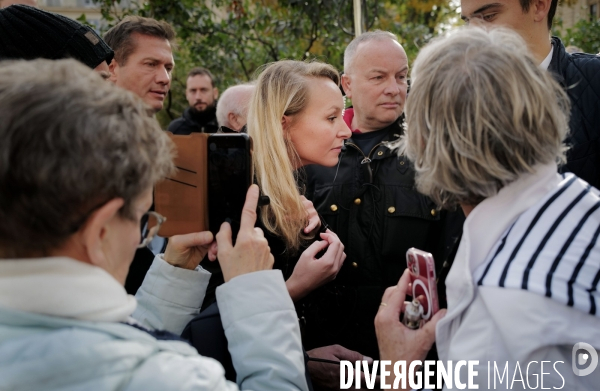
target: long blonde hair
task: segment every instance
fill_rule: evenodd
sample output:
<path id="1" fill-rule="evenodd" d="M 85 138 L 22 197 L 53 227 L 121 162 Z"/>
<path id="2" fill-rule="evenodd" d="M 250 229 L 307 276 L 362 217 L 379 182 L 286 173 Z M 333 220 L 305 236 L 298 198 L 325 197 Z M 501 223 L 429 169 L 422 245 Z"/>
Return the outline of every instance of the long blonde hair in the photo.
<path id="1" fill-rule="evenodd" d="M 330 65 L 318 62 L 306 62 L 285 60 L 266 65 L 256 83 L 256 88 L 251 99 L 248 114 L 248 134 L 252 137 L 254 146 L 253 163 L 254 173 L 262 192 L 270 197 L 270 205 L 262 208 L 260 214 L 263 226 L 269 231 L 283 238 L 287 249 L 293 252 L 298 250 L 307 236 L 302 233 L 307 223 L 307 214 L 300 197 L 300 192 L 295 175 L 294 167 L 301 167 L 300 158 L 290 139 L 285 133 L 282 123 L 283 116 L 293 116 L 302 113 L 308 103 L 308 83 L 311 78 L 328 78 L 339 86 L 339 73 Z"/>

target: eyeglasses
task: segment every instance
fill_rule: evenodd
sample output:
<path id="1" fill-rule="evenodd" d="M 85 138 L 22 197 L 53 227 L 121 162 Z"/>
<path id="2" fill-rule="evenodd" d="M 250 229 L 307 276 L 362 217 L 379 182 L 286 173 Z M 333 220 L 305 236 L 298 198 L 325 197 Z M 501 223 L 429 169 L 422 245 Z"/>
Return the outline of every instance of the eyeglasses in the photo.
<path id="1" fill-rule="evenodd" d="M 148 211 L 142 216 L 141 223 L 141 241 L 137 248 L 142 248 L 146 246 L 151 242 L 158 232 L 160 227 L 167 219 L 163 216 L 156 212 L 152 211 Z"/>

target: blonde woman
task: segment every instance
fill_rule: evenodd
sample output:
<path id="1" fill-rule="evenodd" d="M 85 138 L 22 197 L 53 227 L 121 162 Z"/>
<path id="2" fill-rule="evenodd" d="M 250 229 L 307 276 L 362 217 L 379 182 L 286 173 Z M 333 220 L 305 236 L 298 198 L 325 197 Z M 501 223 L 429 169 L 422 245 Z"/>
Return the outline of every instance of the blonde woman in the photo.
<path id="1" fill-rule="evenodd" d="M 254 84 L 255 88 L 249 103 L 247 129 L 253 141 L 253 161 L 254 175 L 262 193 L 270 197 L 270 204 L 261 208 L 258 223 L 264 230 L 275 259 L 274 268 L 282 270 L 291 298 L 296 302 L 318 287 L 335 278 L 345 258 L 344 247 L 335 233 L 322 227 L 318 237 L 315 232 L 322 224 L 311 202 L 302 195 L 302 167 L 309 164 L 336 166 L 344 141 L 352 134 L 342 118 L 344 103 L 339 87 L 339 74 L 335 68 L 325 63 L 284 60 L 266 65 Z M 211 261 L 215 258 L 211 249 Z M 216 285 L 220 281 L 210 281 Z"/>
<path id="2" fill-rule="evenodd" d="M 270 205 L 260 208 L 258 224 L 263 230 L 275 259 L 274 268 L 282 270 L 291 298 L 297 303 L 298 317 L 302 317 L 302 298 L 318 287 L 335 278 L 345 258 L 344 246 L 333 232 L 322 227 L 318 236 L 314 233 L 321 224 L 312 203 L 302 196 L 302 167 L 309 164 L 336 166 L 345 139 L 352 134 L 342 118 L 344 103 L 339 87 L 339 74 L 332 66 L 318 62 L 280 61 L 266 66 L 256 81 L 248 112 L 247 133 L 252 137 L 254 151 L 253 158 L 254 174 L 262 193 L 270 197 Z M 332 360 L 363 360 L 361 354 L 336 345 L 318 348 L 308 352 L 309 356 Z M 339 384 L 339 367 L 330 364 L 310 363 L 309 368 L 313 381 L 320 384 Z M 189 335 L 203 338 L 210 326 L 203 319 L 190 326 Z M 217 311 L 214 307 L 206 310 L 207 318 Z M 226 368 L 231 368 L 227 358 L 220 358 Z M 201 342 L 193 342 L 194 346 L 201 347 Z M 234 376 L 229 371 L 226 376 Z"/>
<path id="3" fill-rule="evenodd" d="M 332 66 L 318 62 L 280 61 L 267 66 L 259 76 L 249 109 L 247 126 L 254 145 L 254 173 L 261 191 L 270 197 L 270 204 L 259 211 L 259 218 L 275 259 L 274 267 L 282 270 L 291 296 L 297 303 L 298 317 L 303 318 L 303 306 L 317 306 L 319 301 L 311 300 L 304 302 L 298 300 L 325 283 L 334 279 L 347 255 L 343 252 L 344 247 L 337 236 L 329 230 L 319 234 L 320 238 L 312 236 L 307 210 L 317 214 L 311 202 L 302 196 L 303 191 L 302 178 L 304 166 L 312 164 L 332 167 L 338 163 L 344 140 L 350 137 L 351 132 L 342 117 L 344 106 L 343 98 L 339 86 L 339 73 Z M 314 383 L 326 388 L 339 386 L 339 366 L 312 361 L 308 365 L 309 374 Z M 353 361 L 367 359 L 361 354 L 338 345 L 319 347 L 307 352 L 309 357 L 333 361 L 346 360 Z M 318 253 L 326 250 L 323 256 L 318 257 Z"/>
<path id="4" fill-rule="evenodd" d="M 254 144 L 254 172 L 261 191 L 270 197 L 270 205 L 262 208 L 259 214 L 261 224 L 270 240 L 271 249 L 275 258 L 275 267 L 283 270 L 291 297 L 296 301 L 314 289 L 335 277 L 345 258 L 343 246 L 335 234 L 329 230 L 319 234 L 321 238 L 306 248 L 314 236 L 308 226 L 307 208 L 315 213 L 311 203 L 301 195 L 302 189 L 298 182 L 302 167 L 309 164 L 328 166 L 336 165 L 345 139 L 350 136 L 350 131 L 342 118 L 344 103 L 339 87 L 339 73 L 332 66 L 318 62 L 280 61 L 266 66 L 256 82 L 256 88 L 250 102 L 247 127 Z M 326 249 L 325 254 L 317 259 L 317 254 Z"/>
<path id="5" fill-rule="evenodd" d="M 387 289 L 375 322 L 382 360 L 421 360 L 435 338 L 440 360 L 444 363 L 462 360 L 479 360 L 473 369 L 477 375 L 469 381 L 485 389 L 490 377 L 488 362 L 507 364 L 511 386 L 515 381 L 534 389 L 540 381 L 547 388 L 581 390 L 598 389 L 600 371 L 580 372 L 574 359 L 579 349 L 600 350 L 600 320 L 597 308 L 600 273 L 600 198 L 598 190 L 572 174 L 557 174 L 557 163 L 564 162 L 564 140 L 568 130 L 569 99 L 548 72 L 538 66 L 520 37 L 510 30 L 469 28 L 434 41 L 420 52 L 414 64 L 412 90 L 407 102 L 406 154 L 415 164 L 417 189 L 444 207 L 461 206 L 467 217 L 455 260 L 446 279 L 448 310 L 444 318 L 439 320 L 441 313 L 421 330 L 409 330 L 397 322 L 409 281 L 405 272 L 397 287 Z M 466 383 L 465 370 L 459 380 Z"/>

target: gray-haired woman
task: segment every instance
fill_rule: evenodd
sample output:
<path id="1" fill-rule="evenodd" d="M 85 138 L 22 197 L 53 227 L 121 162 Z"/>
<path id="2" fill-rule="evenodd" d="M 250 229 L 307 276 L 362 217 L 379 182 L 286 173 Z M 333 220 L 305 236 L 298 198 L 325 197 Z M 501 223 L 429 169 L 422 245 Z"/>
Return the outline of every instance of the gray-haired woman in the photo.
<path id="1" fill-rule="evenodd" d="M 216 290 L 225 332 L 238 378 L 238 385 L 225 380 L 223 367 L 215 360 L 200 356 L 193 347 L 153 328 L 165 329 L 178 334 L 199 311 L 211 274 L 198 267 L 214 238 L 210 231 L 173 237 L 165 254 L 156 257 L 138 294 L 140 307 L 122 288 L 136 248 L 147 243 L 139 234 L 143 217 L 162 219 L 150 209 L 153 185 L 173 169 L 171 143 L 154 119 L 148 115 L 149 107 L 133 94 L 108 83 L 75 60 L 0 63 L 0 257 L 0 390 L 230 390 L 239 388 L 303 390 L 307 388 L 297 316 L 280 271 L 269 270 L 274 262 L 262 230 L 254 227 L 259 188 L 253 186 L 249 189 L 236 242 L 232 247 L 230 226 L 225 222 L 217 235 L 218 256 L 226 283 Z"/>
<path id="2" fill-rule="evenodd" d="M 596 389 L 600 381 L 600 369 L 585 377 L 574 376 L 575 344 L 581 341 L 600 349 L 600 312 L 596 309 L 600 276 L 600 198 L 596 189 L 571 174 L 557 175 L 557 162 L 564 161 L 565 148 L 562 143 L 567 133 L 568 98 L 548 73 L 537 66 L 520 37 L 507 30 L 466 28 L 434 41 L 420 52 L 414 65 L 412 90 L 407 102 L 407 129 L 404 141 L 405 152 L 415 165 L 418 189 L 444 207 L 460 206 L 467 217 L 457 254 L 446 281 L 448 309 L 443 319 L 436 318 L 435 340 L 441 361 L 478 360 L 472 382 L 485 389 L 493 379 L 494 363 L 502 373 L 506 365 L 508 374 L 500 388 L 548 387 L 584 390 Z M 433 342 L 434 323 L 418 331 L 405 329 L 397 321 L 409 280 L 405 274 L 397 286 L 386 291 L 376 322 L 382 358 L 394 360 L 423 360 L 422 350 Z M 466 385 L 466 365 L 459 380 Z"/>

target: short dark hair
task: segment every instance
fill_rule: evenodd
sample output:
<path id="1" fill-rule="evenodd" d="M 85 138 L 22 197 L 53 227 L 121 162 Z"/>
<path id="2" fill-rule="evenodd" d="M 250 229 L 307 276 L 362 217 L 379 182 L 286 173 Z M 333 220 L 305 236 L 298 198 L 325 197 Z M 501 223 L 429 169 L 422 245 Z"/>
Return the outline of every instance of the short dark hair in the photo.
<path id="1" fill-rule="evenodd" d="M 552 26 L 554 16 L 555 16 L 556 11 L 558 3 L 558 0 L 551 0 L 550 9 L 549 7 L 548 16 L 548 30 L 550 30 Z M 533 0 L 520 0 L 520 4 L 523 11 L 524 12 L 528 12 L 531 4 Z"/>
<path id="2" fill-rule="evenodd" d="M 151 18 L 136 16 L 127 16 L 116 25 L 106 32 L 104 39 L 109 46 L 114 50 L 115 54 L 114 58 L 120 65 L 124 65 L 130 55 L 134 52 L 136 44 L 131 35 L 135 33 L 165 39 L 173 46 L 176 34 L 173 28 L 169 23 Z"/>
<path id="3" fill-rule="evenodd" d="M 558 3 L 558 0 L 552 0 L 551 3 L 548 13 L 548 29 L 550 30 L 552 26 L 554 16 L 555 16 L 556 11 Z"/>
<path id="4" fill-rule="evenodd" d="M 211 85 L 215 88 L 215 79 L 213 75 L 208 69 L 201 67 L 196 67 L 191 69 L 188 73 L 187 78 L 188 78 L 199 75 L 205 75 L 209 77 L 211 81 Z"/>

